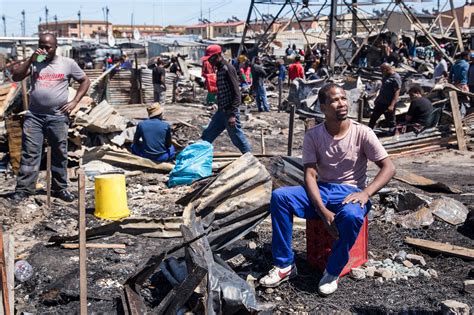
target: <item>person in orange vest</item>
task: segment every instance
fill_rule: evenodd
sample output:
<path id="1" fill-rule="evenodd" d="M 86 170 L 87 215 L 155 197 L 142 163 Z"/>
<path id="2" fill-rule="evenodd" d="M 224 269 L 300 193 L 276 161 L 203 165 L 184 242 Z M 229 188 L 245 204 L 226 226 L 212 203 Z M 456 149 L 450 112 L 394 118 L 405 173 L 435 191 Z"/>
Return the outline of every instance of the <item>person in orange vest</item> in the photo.
<path id="1" fill-rule="evenodd" d="M 288 70 L 288 74 L 290 82 L 296 79 L 296 78 L 300 78 L 304 79 L 304 70 L 302 64 L 301 66 L 300 58 L 301 60 L 300 56 L 297 55 L 295 58 L 295 62 L 289 66 Z"/>
<path id="2" fill-rule="evenodd" d="M 250 64 L 247 60 L 242 66 L 240 69 L 240 76 L 241 86 L 245 86 L 246 85 L 247 87 L 252 85 L 252 76 Z"/>
<path id="3" fill-rule="evenodd" d="M 202 72 L 201 74 L 205 81 L 207 92 L 208 90 L 206 101 L 206 105 L 211 105 L 216 103 L 217 86 L 216 75 L 216 68 L 206 59 L 204 59 L 202 67 Z M 205 53 L 205 57 L 208 57 L 214 55 L 216 51 L 220 51 L 220 45 L 209 45 L 206 49 Z"/>

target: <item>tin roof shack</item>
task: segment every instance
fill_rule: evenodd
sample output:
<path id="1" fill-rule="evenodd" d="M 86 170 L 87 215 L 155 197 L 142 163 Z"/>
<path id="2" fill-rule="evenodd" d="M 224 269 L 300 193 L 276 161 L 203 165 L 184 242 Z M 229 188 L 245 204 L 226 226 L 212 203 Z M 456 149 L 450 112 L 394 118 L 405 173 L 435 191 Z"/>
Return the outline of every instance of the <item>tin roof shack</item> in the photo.
<path id="1" fill-rule="evenodd" d="M 130 59 L 135 60 L 135 54 L 137 55 L 137 59 L 138 65 L 147 63 L 147 55 L 146 42 L 142 40 L 133 40 L 131 41 L 126 39 L 124 40 L 117 40 L 117 42 L 116 46 L 121 49 L 122 53 L 122 54 L 126 54 Z"/>
<path id="2" fill-rule="evenodd" d="M 194 38 L 186 36 L 187 37 L 164 37 L 157 40 L 148 41 L 148 54 L 149 58 L 160 56 L 161 54 L 166 53 L 185 55 L 187 55 L 188 60 L 192 63 L 201 64 L 200 58 L 205 55 L 205 50 L 206 46 L 205 44 L 194 41 Z"/>
<path id="3" fill-rule="evenodd" d="M 113 48 L 107 45 L 94 43 L 95 42 L 74 42 L 72 48 L 72 59 L 78 60 L 85 59 L 88 54 L 93 60 L 95 70 L 96 69 L 102 69 L 104 65 L 104 60 L 107 53 L 113 56 L 117 56 L 117 57 L 121 56 L 122 52 L 121 48 Z"/>

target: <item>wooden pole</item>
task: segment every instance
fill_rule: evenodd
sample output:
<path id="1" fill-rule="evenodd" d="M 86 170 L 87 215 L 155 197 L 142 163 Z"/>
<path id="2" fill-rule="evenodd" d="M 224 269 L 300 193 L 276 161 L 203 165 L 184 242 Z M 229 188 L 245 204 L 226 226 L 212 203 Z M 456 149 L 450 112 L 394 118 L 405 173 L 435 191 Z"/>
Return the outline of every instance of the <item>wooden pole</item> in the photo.
<path id="1" fill-rule="evenodd" d="M 26 78 L 21 81 L 22 99 L 23 105 L 23 109 L 24 111 L 28 110 L 28 93 L 26 80 L 27 80 Z M 22 46 L 23 56 L 23 60 L 26 60 L 26 48 L 24 43 Z"/>
<path id="2" fill-rule="evenodd" d="M 358 119 L 357 119 L 359 123 L 361 123 L 363 119 L 364 106 L 365 106 L 367 99 L 366 95 L 365 95 L 360 99 L 358 101 Z"/>
<path id="3" fill-rule="evenodd" d="M 261 154 L 264 155 L 265 153 L 265 145 L 264 130 L 262 127 L 260 131 L 261 139 Z"/>
<path id="4" fill-rule="evenodd" d="M 46 181 L 47 199 L 47 206 L 49 210 L 51 207 L 51 146 L 47 146 L 47 153 L 46 157 L 47 161 L 46 174 Z"/>
<path id="5" fill-rule="evenodd" d="M 80 315 L 87 315 L 87 275 L 86 262 L 87 258 L 86 245 L 86 234 L 85 201 L 85 177 L 84 172 L 81 168 L 78 172 L 78 193 L 79 227 L 79 256 L 80 284 Z"/>
<path id="6" fill-rule="evenodd" d="M 456 36 L 458 40 L 458 43 L 459 51 L 464 51 L 463 41 L 459 24 L 454 6 L 454 1 L 452 0 L 449 1 L 450 4 L 451 12 L 453 19 L 455 27 Z"/>
<path id="7" fill-rule="evenodd" d="M 282 89 L 283 81 L 280 79 L 278 79 L 278 112 L 279 114 L 281 110 L 282 100 Z"/>
<path id="8" fill-rule="evenodd" d="M 294 120 L 295 116 L 296 108 L 294 104 L 293 103 L 290 107 L 289 125 L 288 144 L 288 150 L 287 154 L 288 156 L 292 156 L 293 137 L 294 133 Z"/>
<path id="9" fill-rule="evenodd" d="M 462 151 L 468 151 L 466 141 L 464 137 L 464 133 L 462 123 L 457 95 L 457 91 L 450 91 L 449 94 L 451 107 L 454 123 L 456 134 L 458 146 L 458 149 Z"/>
<path id="10" fill-rule="evenodd" d="M 3 229 L 0 225 L 0 248 L 1 270 L 2 291 L 3 311 L 5 315 L 10 315 L 10 311 L 8 283 L 7 275 L 6 270 L 6 265 L 4 249 L 3 234 Z"/>
<path id="11" fill-rule="evenodd" d="M 113 244 L 95 243 L 87 243 L 85 248 L 104 249 L 126 249 L 126 244 Z M 80 246 L 80 244 L 72 243 L 65 243 L 60 245 L 66 249 L 78 249 Z"/>

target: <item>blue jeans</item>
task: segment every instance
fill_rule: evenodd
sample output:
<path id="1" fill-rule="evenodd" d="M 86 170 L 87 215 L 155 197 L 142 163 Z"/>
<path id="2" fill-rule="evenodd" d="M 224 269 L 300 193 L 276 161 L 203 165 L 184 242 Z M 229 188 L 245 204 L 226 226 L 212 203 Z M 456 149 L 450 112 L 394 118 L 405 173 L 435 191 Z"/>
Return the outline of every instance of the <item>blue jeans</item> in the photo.
<path id="1" fill-rule="evenodd" d="M 228 119 L 230 114 L 225 113 L 219 109 L 213 116 L 207 128 L 203 132 L 202 139 L 211 143 L 225 130 L 226 130 L 233 144 L 244 154 L 251 151 L 251 148 L 241 128 L 240 119 L 240 114 L 238 113 L 235 114 L 236 118 L 236 127 L 230 127 L 228 123 Z"/>
<path id="2" fill-rule="evenodd" d="M 149 159 L 155 162 L 164 162 L 172 160 L 175 156 L 176 152 L 175 147 L 172 145 L 169 147 L 167 152 L 157 155 L 148 153 L 143 151 L 143 149 L 138 145 L 133 144 L 132 143 L 131 148 L 132 153 L 138 156 Z"/>
<path id="3" fill-rule="evenodd" d="M 267 98 L 265 86 L 263 84 L 261 85 L 256 85 L 256 101 L 257 107 L 259 112 L 264 111 L 269 112 L 269 108 Z"/>
<path id="4" fill-rule="evenodd" d="M 20 167 L 17 179 L 16 191 L 20 191 L 32 194 L 36 193 L 36 182 L 39 174 L 44 138 L 46 138 L 51 148 L 51 173 L 52 177 L 51 186 L 52 191 L 60 191 L 67 188 L 67 139 L 69 123 L 69 118 L 64 115 L 35 114 L 27 111 L 24 121 L 22 139 L 22 153 Z"/>
<path id="5" fill-rule="evenodd" d="M 349 259 L 349 252 L 357 238 L 365 216 L 371 207 L 369 202 L 363 210 L 360 204 L 341 204 L 345 197 L 351 193 L 361 191 L 357 187 L 349 185 L 324 183 L 318 182 L 321 197 L 323 202 L 328 209 L 335 214 L 335 221 L 339 234 L 339 239 L 334 242 L 326 269 L 329 274 L 336 276 L 340 274 Z M 283 187 L 275 190 L 272 194 L 270 209 L 272 218 L 272 250 L 274 265 L 281 268 L 291 265 L 294 261 L 294 254 L 291 247 L 292 241 L 292 237 L 293 215 L 301 218 L 310 219 L 320 219 L 303 186 L 293 186 L 291 187 Z"/>

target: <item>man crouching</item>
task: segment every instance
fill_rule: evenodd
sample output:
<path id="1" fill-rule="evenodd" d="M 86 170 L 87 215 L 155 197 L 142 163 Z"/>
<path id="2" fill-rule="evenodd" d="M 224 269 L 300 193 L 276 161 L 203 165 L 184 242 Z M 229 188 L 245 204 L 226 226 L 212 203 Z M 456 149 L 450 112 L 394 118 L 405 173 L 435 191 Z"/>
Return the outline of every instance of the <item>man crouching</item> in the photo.
<path id="1" fill-rule="evenodd" d="M 260 279 L 260 284 L 265 287 L 274 287 L 298 274 L 291 245 L 292 236 L 293 215 L 307 219 L 322 219 L 327 231 L 336 238 L 325 270 L 318 287 L 319 294 L 328 295 L 336 292 L 339 275 L 349 260 L 349 252 L 357 237 L 366 215 L 370 208 L 369 198 L 389 182 L 395 173 L 395 168 L 387 153 L 371 129 L 348 118 L 348 103 L 345 91 L 333 82 L 321 87 L 318 95 L 322 111 L 325 115 L 325 121 L 307 132 L 304 138 L 303 147 L 304 181 L 306 186 L 283 187 L 275 190 L 272 195 L 270 208 L 272 220 L 272 251 L 274 267 L 266 276 Z M 365 187 L 368 160 L 373 161 L 380 169 L 373 181 Z"/>

